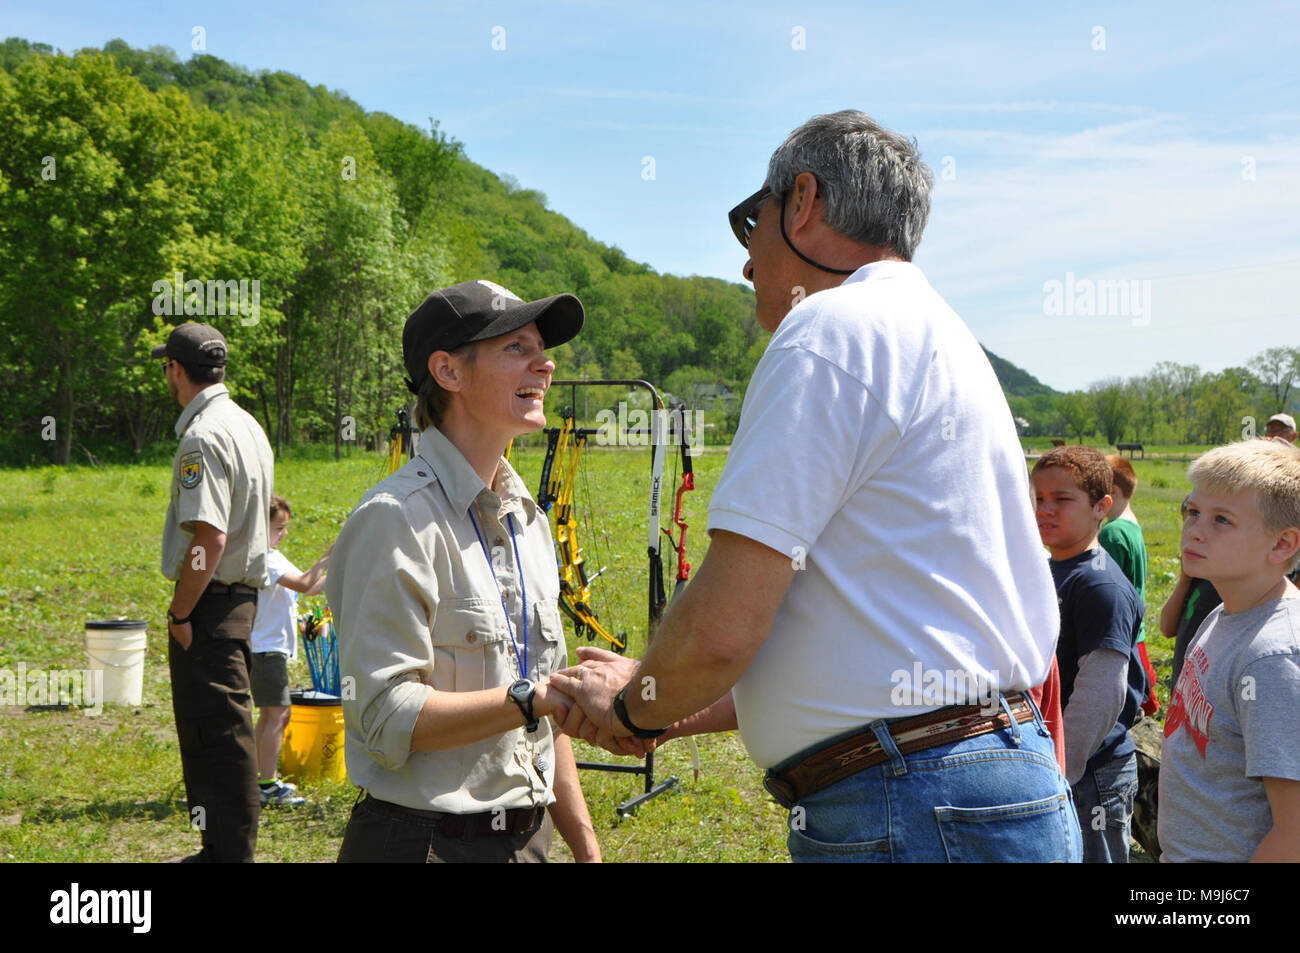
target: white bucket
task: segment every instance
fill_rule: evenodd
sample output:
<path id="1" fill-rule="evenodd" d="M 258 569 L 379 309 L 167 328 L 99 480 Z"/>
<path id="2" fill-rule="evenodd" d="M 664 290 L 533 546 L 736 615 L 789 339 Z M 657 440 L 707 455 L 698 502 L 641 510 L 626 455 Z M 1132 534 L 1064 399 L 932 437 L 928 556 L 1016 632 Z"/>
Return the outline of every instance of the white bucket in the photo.
<path id="1" fill-rule="evenodd" d="M 139 707 L 142 701 L 144 657 L 147 643 L 146 622 L 139 620 L 110 619 L 87 621 L 85 628 L 85 641 L 90 671 L 103 671 L 102 703 Z"/>

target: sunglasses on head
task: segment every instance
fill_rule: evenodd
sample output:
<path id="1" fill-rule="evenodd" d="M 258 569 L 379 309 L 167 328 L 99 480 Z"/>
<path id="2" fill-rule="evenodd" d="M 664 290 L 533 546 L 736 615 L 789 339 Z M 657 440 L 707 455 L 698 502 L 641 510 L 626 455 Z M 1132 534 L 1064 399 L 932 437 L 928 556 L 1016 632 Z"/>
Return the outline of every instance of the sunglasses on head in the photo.
<path id="1" fill-rule="evenodd" d="M 756 224 L 756 219 L 754 213 L 759 203 L 772 194 L 771 189 L 765 186 L 731 209 L 728 215 L 733 232 L 743 248 L 748 248 L 749 238 Z"/>

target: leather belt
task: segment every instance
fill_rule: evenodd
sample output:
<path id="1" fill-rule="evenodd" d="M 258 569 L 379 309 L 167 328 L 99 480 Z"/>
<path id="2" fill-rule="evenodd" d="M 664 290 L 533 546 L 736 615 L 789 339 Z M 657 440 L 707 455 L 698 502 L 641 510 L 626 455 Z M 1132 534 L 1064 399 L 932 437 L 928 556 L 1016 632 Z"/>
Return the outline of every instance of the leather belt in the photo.
<path id="1" fill-rule="evenodd" d="M 204 592 L 220 595 L 235 594 L 256 594 L 260 591 L 254 587 L 238 583 L 228 584 L 222 584 L 214 581 L 209 583 Z"/>
<path id="2" fill-rule="evenodd" d="M 521 835 L 534 833 L 542 826 L 546 811 L 546 807 L 519 808 L 469 814 L 455 814 L 411 808 L 385 801 L 367 794 L 363 802 L 379 812 L 405 820 L 415 820 L 435 829 L 442 835 L 451 838 L 468 838 L 506 834 L 511 835 Z"/>
<path id="3" fill-rule="evenodd" d="M 778 772 L 769 768 L 763 785 L 784 808 L 789 809 L 802 799 L 849 776 L 887 761 L 889 755 L 879 742 L 874 731 L 868 728 L 861 732 L 817 750 L 793 766 Z M 1005 710 L 1000 708 L 996 715 L 990 715 L 980 705 L 949 707 L 888 723 L 889 732 L 901 755 L 905 755 L 984 734 L 1011 725 Z M 1022 692 L 1004 696 L 1017 724 L 1034 719 L 1034 710 Z"/>

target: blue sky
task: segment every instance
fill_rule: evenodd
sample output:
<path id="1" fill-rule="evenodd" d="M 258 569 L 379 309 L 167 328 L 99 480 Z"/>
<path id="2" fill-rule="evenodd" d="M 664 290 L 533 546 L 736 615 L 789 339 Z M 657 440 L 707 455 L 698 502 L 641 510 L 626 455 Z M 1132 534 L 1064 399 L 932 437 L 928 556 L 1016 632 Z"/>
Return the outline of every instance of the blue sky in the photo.
<path id="1" fill-rule="evenodd" d="M 761 185 L 770 153 L 793 127 L 816 113 L 856 107 L 915 138 L 936 176 L 932 216 L 915 261 L 986 346 L 1061 390 L 1144 372 L 1163 359 L 1212 369 L 1241 364 L 1267 346 L 1296 344 L 1300 314 L 1300 3 L 1278 3 L 1014 4 L 520 2 L 516 3 L 258 3 L 52 2 L 39 6 L 1 1 L 0 31 L 69 51 L 120 37 L 134 46 L 166 45 L 188 58 L 196 25 L 203 28 L 207 52 L 250 68 L 284 69 L 417 125 L 435 117 L 476 162 L 547 194 L 551 206 L 600 239 L 659 270 L 738 280 L 745 256 L 727 228 L 726 210 Z M 1126 315 L 1048 315 L 1046 283 L 1122 280 L 1137 294 Z M 645 179 L 646 157 L 654 157 L 654 178 Z"/>

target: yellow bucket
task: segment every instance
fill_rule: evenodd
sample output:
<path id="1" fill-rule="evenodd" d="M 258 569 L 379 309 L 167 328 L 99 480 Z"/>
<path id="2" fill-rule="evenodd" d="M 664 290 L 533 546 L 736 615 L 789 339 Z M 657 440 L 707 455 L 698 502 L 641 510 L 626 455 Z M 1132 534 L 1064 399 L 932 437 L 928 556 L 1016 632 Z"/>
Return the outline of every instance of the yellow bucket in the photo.
<path id="1" fill-rule="evenodd" d="M 344 720 L 340 701 L 337 696 L 311 691 L 296 690 L 291 693 L 291 709 L 289 723 L 285 733 L 281 752 L 285 775 L 296 778 L 325 778 L 343 781 L 347 779 L 344 754 Z"/>

